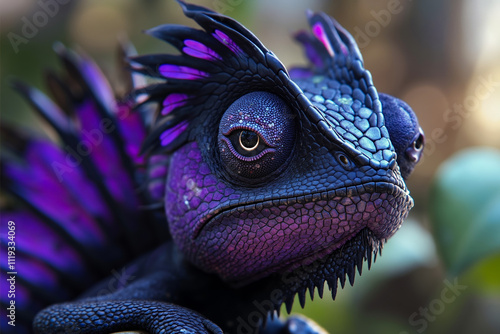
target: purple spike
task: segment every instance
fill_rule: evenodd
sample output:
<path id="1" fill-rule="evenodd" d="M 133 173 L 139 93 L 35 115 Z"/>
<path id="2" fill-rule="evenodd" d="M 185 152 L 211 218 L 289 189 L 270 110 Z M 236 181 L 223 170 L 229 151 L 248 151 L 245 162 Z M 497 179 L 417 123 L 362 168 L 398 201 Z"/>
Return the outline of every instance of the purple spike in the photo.
<path id="1" fill-rule="evenodd" d="M 61 129 L 66 129 L 71 126 L 70 120 L 65 116 L 63 111 L 51 100 L 44 94 L 38 90 L 33 88 L 27 88 L 26 91 L 28 93 L 29 99 L 38 106 L 40 110 L 43 110 L 45 115 L 48 116 L 50 122 L 54 122 L 55 126 Z"/>
<path id="2" fill-rule="evenodd" d="M 163 104 L 164 107 L 161 112 L 164 116 L 170 113 L 172 110 L 185 104 L 189 98 L 189 96 L 185 94 L 177 93 L 174 93 L 170 94 L 164 99 Z"/>
<path id="3" fill-rule="evenodd" d="M 215 30 L 213 34 L 214 37 L 220 42 L 225 45 L 232 51 L 237 54 L 239 54 L 243 53 L 243 51 L 228 35 L 223 32 L 219 30 Z"/>
<path id="4" fill-rule="evenodd" d="M 89 85 L 93 92 L 98 98 L 101 101 L 105 104 L 105 106 L 111 110 L 115 108 L 115 100 L 112 89 L 103 73 L 95 63 L 89 58 L 82 56 L 79 64 L 80 71 Z"/>
<path id="5" fill-rule="evenodd" d="M 119 120 L 118 125 L 119 131 L 125 143 L 125 151 L 135 164 L 140 165 L 145 164 L 145 157 L 140 155 L 141 145 L 146 136 L 146 130 L 141 117 L 140 113 L 133 110 L 133 104 L 129 102 L 118 103 L 116 116 Z"/>
<path id="6" fill-rule="evenodd" d="M 310 44 L 304 44 L 305 46 L 306 55 L 308 58 L 316 67 L 321 68 L 324 66 L 323 63 L 323 61 L 320 56 L 316 51 L 314 47 Z"/>
<path id="7" fill-rule="evenodd" d="M 102 176 L 103 180 L 116 201 L 128 207 L 134 207 L 137 203 L 137 198 L 135 194 L 133 181 L 128 174 L 126 168 L 117 168 L 116 164 L 122 161 L 119 152 L 120 148 L 116 146 L 111 134 L 112 131 L 117 131 L 116 127 L 108 118 L 108 122 L 102 119 L 94 102 L 89 100 L 82 103 L 77 110 L 81 126 L 81 140 L 78 144 L 76 149 L 77 153 L 83 158 L 89 155 Z"/>
<path id="8" fill-rule="evenodd" d="M 314 44 L 315 40 L 313 40 L 314 37 L 304 31 L 300 31 L 295 35 L 296 40 L 300 42 L 304 48 L 307 57 L 312 63 L 315 67 L 319 68 L 323 68 L 324 66 L 322 58 Z"/>
<path id="9" fill-rule="evenodd" d="M 183 52 L 194 57 L 211 61 L 214 60 L 222 60 L 222 58 L 214 51 L 203 44 L 197 41 L 193 40 L 185 40 L 183 44 L 187 45 L 183 48 Z"/>
<path id="10" fill-rule="evenodd" d="M 150 169 L 149 174 L 148 172 L 150 178 L 153 178 L 162 179 L 166 177 L 168 172 L 168 166 L 162 165 L 155 165 Z"/>
<path id="11" fill-rule="evenodd" d="M 321 23 L 317 22 L 312 27 L 312 31 L 314 34 L 318 39 L 323 44 L 330 55 L 331 56 L 335 55 L 334 54 L 332 46 L 329 41 L 323 26 Z"/>
<path id="12" fill-rule="evenodd" d="M 152 198 L 157 199 L 161 199 L 164 197 L 165 191 L 165 182 L 161 180 L 154 180 L 156 181 L 149 182 L 148 185 L 148 191 Z"/>
<path id="13" fill-rule="evenodd" d="M 16 253 L 15 269 L 19 276 L 23 278 L 23 280 L 28 281 L 30 285 L 34 285 L 39 289 L 43 289 L 44 293 L 52 294 L 55 299 L 65 299 L 70 297 L 69 287 L 62 285 L 57 274 L 52 269 L 41 262 L 35 259 Z M 2 270 L 8 271 L 5 265 L 1 265 Z"/>
<path id="14" fill-rule="evenodd" d="M 32 180 L 36 180 L 35 175 L 38 175 L 38 181 L 49 182 L 49 179 L 57 180 L 60 185 L 64 187 L 67 194 L 77 199 L 81 206 L 94 217 L 98 217 L 104 219 L 109 220 L 111 215 L 98 191 L 79 168 L 73 165 L 78 162 L 75 157 L 69 153 L 63 152 L 51 142 L 35 141 L 30 146 L 29 150 L 25 156 L 30 168 L 27 170 L 25 175 L 30 175 Z M 44 152 L 42 156 L 39 152 Z"/>
<path id="15" fill-rule="evenodd" d="M 171 128 L 163 132 L 160 136 L 161 144 L 162 146 L 166 146 L 172 142 L 175 139 L 184 131 L 185 131 L 188 125 L 188 121 L 183 121 Z"/>
<path id="16" fill-rule="evenodd" d="M 16 254 L 16 268 L 18 272 L 22 274 L 23 278 L 32 283 L 41 287 L 53 288 L 55 283 L 57 283 L 57 277 L 55 273 L 48 267 L 37 261 L 32 258 L 29 258 Z"/>
<path id="17" fill-rule="evenodd" d="M 165 191 L 165 182 L 167 174 L 168 174 L 169 160 L 165 155 L 159 154 L 161 155 L 154 155 L 150 157 L 148 165 L 147 178 L 149 179 L 148 184 L 148 189 L 153 200 L 159 200 L 163 199 Z"/>
<path id="18" fill-rule="evenodd" d="M 58 238 L 57 233 L 49 228 L 37 217 L 27 212 L 6 212 L 1 220 L 19 222 L 17 229 L 19 232 L 16 239 L 17 247 L 20 251 L 31 255 L 40 259 L 46 263 L 50 264 L 69 273 L 77 271 L 80 269 L 77 265 L 83 261 L 80 255 L 75 251 L 71 245 L 61 238 Z M 2 244 L 8 244 L 7 234 L 0 234 L 0 240 Z"/>
<path id="19" fill-rule="evenodd" d="M 100 197 L 95 188 L 88 186 L 88 180 L 84 180 L 77 165 L 67 163 L 72 160 L 50 142 L 35 142 L 27 153 L 26 158 L 27 163 L 23 165 L 12 164 L 6 165 L 5 173 L 16 185 L 17 193 L 28 201 L 42 212 L 58 222 L 65 222 L 63 228 L 67 230 L 69 234 L 86 244 L 102 243 L 106 240 L 94 217 L 108 214 L 107 210 L 103 209 Z"/>
<path id="20" fill-rule="evenodd" d="M 81 207 L 85 209 L 92 217 L 97 217 L 105 220 L 109 220 L 111 216 L 109 209 L 105 204 L 103 199 L 99 193 L 99 191 L 91 181 L 90 183 L 84 172 L 80 168 L 75 168 L 71 171 L 67 171 L 67 166 L 73 167 L 68 164 L 70 154 L 66 154 L 65 159 L 55 160 L 51 161 L 51 167 L 54 173 L 51 176 L 52 178 L 55 173 L 58 178 L 58 181 L 61 182 L 67 193 L 78 201 Z M 57 166 L 53 163 L 57 161 L 61 164 Z M 64 178 L 62 182 L 60 178 Z M 62 163 L 65 165 L 61 167 Z M 33 168 L 37 168 L 35 165 Z M 67 172 L 68 174 L 64 176 Z"/>
<path id="21" fill-rule="evenodd" d="M 209 74 L 205 72 L 189 67 L 170 64 L 164 64 L 159 67 L 159 70 L 162 75 L 167 78 L 178 79 L 190 80 L 194 80 L 205 77 L 209 76 Z"/>

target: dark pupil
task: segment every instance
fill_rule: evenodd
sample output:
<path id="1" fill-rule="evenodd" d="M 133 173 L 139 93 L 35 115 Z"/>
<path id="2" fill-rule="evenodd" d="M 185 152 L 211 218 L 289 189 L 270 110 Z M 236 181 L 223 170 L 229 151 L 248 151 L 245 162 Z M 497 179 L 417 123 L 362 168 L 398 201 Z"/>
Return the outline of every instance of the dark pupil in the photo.
<path id="1" fill-rule="evenodd" d="M 244 147 L 245 148 L 252 148 L 257 144 L 258 140 L 258 136 L 255 132 L 251 131 L 243 130 L 240 135 L 241 143 Z"/>
<path id="2" fill-rule="evenodd" d="M 421 134 L 414 143 L 415 150 L 416 149 L 418 150 L 421 149 L 423 142 L 423 137 Z"/>

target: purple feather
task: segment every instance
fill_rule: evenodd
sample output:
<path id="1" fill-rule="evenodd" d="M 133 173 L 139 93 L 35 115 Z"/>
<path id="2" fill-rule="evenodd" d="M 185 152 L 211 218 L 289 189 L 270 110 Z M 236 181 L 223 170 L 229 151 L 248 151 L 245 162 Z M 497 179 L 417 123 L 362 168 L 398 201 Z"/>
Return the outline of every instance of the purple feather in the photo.
<path id="1" fill-rule="evenodd" d="M 174 93 L 170 94 L 164 99 L 163 104 L 164 107 L 161 112 L 164 116 L 170 113 L 172 110 L 185 104 L 189 98 L 190 97 L 186 94 L 177 93 Z"/>
<path id="2" fill-rule="evenodd" d="M 313 65 L 317 68 L 323 68 L 325 64 L 324 65 L 323 59 L 321 55 L 321 50 L 320 52 L 315 44 L 317 40 L 315 37 L 304 31 L 299 31 L 295 36 L 296 40 L 301 43 L 307 57 Z"/>
<path id="3" fill-rule="evenodd" d="M 100 102 L 101 101 L 110 111 L 116 108 L 115 98 L 113 92 L 113 91 L 104 75 L 97 65 L 90 59 L 85 57 L 78 57 L 79 62 L 77 63 L 80 72 L 84 79 L 89 85 L 89 87 Z"/>
<path id="4" fill-rule="evenodd" d="M 203 44 L 197 41 L 193 40 L 184 40 L 185 47 L 181 50 L 187 54 L 194 57 L 211 61 L 216 60 L 222 60 L 222 58 L 214 51 Z"/>
<path id="5" fill-rule="evenodd" d="M 146 135 L 146 130 L 141 117 L 140 113 L 133 110 L 133 104 L 130 102 L 120 102 L 117 106 L 117 111 L 116 116 L 118 120 L 118 127 L 120 134 L 124 141 L 125 151 L 135 165 L 141 165 L 145 163 L 145 157 L 140 154 L 141 145 Z"/>
<path id="6" fill-rule="evenodd" d="M 185 131 L 188 125 L 188 121 L 183 121 L 181 122 L 175 126 L 163 132 L 160 136 L 161 145 L 163 146 L 167 146 L 168 145 L 174 140 L 184 131 Z"/>
<path id="7" fill-rule="evenodd" d="M 334 55 L 334 51 L 323 26 L 320 22 L 316 23 L 312 26 L 312 32 L 325 47 L 329 54 L 332 56 Z"/>
<path id="8" fill-rule="evenodd" d="M 169 166 L 169 156 L 161 154 L 159 155 L 152 155 L 149 160 L 147 175 L 148 181 L 148 185 L 147 185 L 151 198 L 157 201 L 163 199 L 165 192 L 165 181 L 167 177 Z"/>
<path id="9" fill-rule="evenodd" d="M 196 80 L 208 76 L 209 74 L 205 72 L 189 67 L 169 64 L 164 64 L 159 67 L 160 74 L 167 78 L 176 79 L 192 80 Z"/>
<path id="10" fill-rule="evenodd" d="M 94 102 L 89 100 L 81 105 L 77 110 L 80 119 L 81 127 L 80 141 L 77 146 L 77 152 L 83 158 L 88 155 L 92 160 L 99 171 L 103 180 L 110 192 L 117 202 L 122 203 L 128 207 L 135 207 L 138 203 L 135 195 L 133 182 L 130 178 L 125 167 L 117 168 L 116 164 L 120 162 L 121 158 L 119 154 L 120 150 L 116 145 L 110 133 L 117 130 L 115 125 L 111 123 L 111 118 L 106 123 L 106 119 L 101 117 Z M 103 126 L 103 124 L 108 124 L 108 126 Z"/>
<path id="11" fill-rule="evenodd" d="M 78 240 L 92 244 L 99 242 L 105 242 L 105 237 L 94 218 L 94 214 L 107 215 L 106 209 L 98 202 L 100 197 L 96 189 L 90 186 L 88 180 L 84 181 L 77 166 L 67 164 L 67 157 L 52 142 L 33 142 L 26 155 L 27 165 L 5 165 L 5 174 L 16 186 L 18 194 L 24 198 L 44 214 L 61 223 L 61 227 L 65 229 Z M 62 177 L 68 172 L 72 177 Z M 43 156 L 38 152 L 44 152 Z"/>
<path id="12" fill-rule="evenodd" d="M 228 35 L 221 31 L 216 29 L 213 35 L 218 41 L 225 45 L 232 51 L 236 54 L 240 54 L 244 52 L 242 50 Z"/>

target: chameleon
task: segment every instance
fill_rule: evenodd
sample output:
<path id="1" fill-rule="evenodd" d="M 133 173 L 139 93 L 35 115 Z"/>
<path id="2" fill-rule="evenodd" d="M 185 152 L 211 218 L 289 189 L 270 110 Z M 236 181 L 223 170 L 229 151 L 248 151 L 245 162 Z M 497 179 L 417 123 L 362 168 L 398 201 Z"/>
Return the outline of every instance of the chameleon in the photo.
<path id="1" fill-rule="evenodd" d="M 312 32 L 301 31 L 294 36 L 304 49 L 310 65 L 287 70 L 274 53 L 265 47 L 253 33 L 233 19 L 200 6 L 178 1 L 185 15 L 199 24 L 198 28 L 167 24 L 148 30 L 148 34 L 177 48 L 178 54 L 136 55 L 131 46 L 124 45 L 121 66 L 128 93 L 117 96 L 93 61 L 58 44 L 55 48 L 64 68 L 62 76 L 49 71 L 46 80 L 54 101 L 33 87 L 15 81 L 14 87 L 30 102 L 57 140 L 42 138 L 13 127 L 3 127 L 2 184 L 19 205 L 5 209 L 2 220 L 16 225 L 16 330 L 39 333 L 107 333 L 125 331 L 160 333 L 317 333 L 323 331 L 312 320 L 294 316 L 283 321 L 279 316 L 283 304 L 289 314 L 296 295 L 303 308 L 306 294 L 323 296 L 326 285 L 334 299 L 338 288 L 352 283 L 366 260 L 369 266 L 387 240 L 398 230 L 414 204 L 405 183 L 421 157 L 426 138 L 413 111 L 403 100 L 377 92 L 354 39 L 337 21 L 323 13 L 306 13 Z M 7 293 L 2 292 L 2 310 L 9 316 Z M 0 238 L 3 249 L 11 245 L 7 233 Z M 2 275 L 10 271 L 2 261 Z M 2 330 L 13 330 L 2 322 Z"/>

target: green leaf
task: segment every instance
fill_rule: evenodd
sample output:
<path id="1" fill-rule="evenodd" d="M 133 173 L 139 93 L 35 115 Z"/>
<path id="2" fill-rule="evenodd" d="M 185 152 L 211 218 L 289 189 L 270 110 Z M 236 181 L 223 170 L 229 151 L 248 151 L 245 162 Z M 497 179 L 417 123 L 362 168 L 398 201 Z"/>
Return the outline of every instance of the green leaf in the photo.
<path id="1" fill-rule="evenodd" d="M 486 296 L 496 296 L 500 295 L 500 252 L 499 254 L 493 255 L 482 261 L 479 264 L 468 270 L 461 280 L 465 285 L 474 286 L 474 290 L 481 293 Z"/>
<path id="2" fill-rule="evenodd" d="M 500 151 L 490 148 L 476 148 L 462 151 L 445 162 L 438 171 L 432 187 L 430 199 L 430 216 L 438 249 L 450 276 L 458 275 L 474 264 L 490 255 L 500 252 Z"/>

